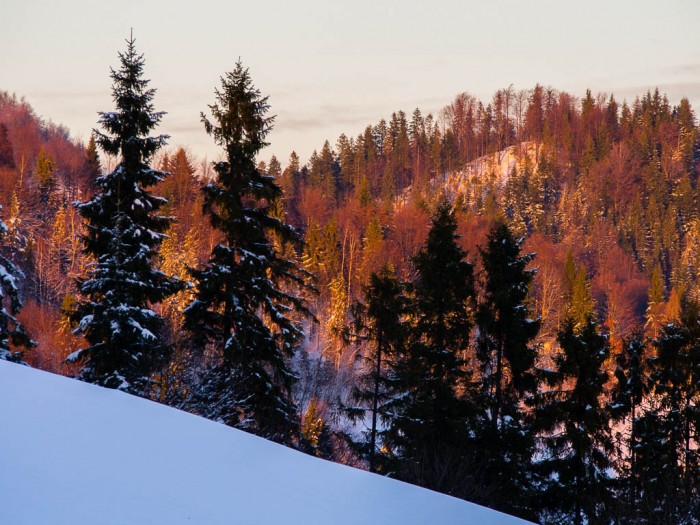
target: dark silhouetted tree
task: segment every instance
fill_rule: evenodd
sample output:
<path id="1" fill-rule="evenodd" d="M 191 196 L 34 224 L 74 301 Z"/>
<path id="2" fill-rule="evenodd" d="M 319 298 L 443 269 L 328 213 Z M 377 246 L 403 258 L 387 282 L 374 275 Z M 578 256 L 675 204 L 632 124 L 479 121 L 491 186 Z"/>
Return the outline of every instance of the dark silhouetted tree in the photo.
<path id="1" fill-rule="evenodd" d="M 596 323 L 590 317 L 584 325 L 568 319 L 557 337 L 562 352 L 554 358 L 556 370 L 547 373 L 547 381 L 551 389 L 540 394 L 538 413 L 538 424 L 543 432 L 543 456 L 539 466 L 546 481 L 543 504 L 562 523 L 598 523 L 610 514 L 611 492 L 610 468 L 613 449 L 608 412 L 603 397 L 607 376 L 603 366 L 610 354 L 607 336 L 600 334 Z"/>
<path id="2" fill-rule="evenodd" d="M 7 166 L 5 167 L 14 168 L 15 166 L 12 143 L 11 143 L 7 126 L 4 124 L 0 123 L 0 167 Z"/>
<path id="3" fill-rule="evenodd" d="M 158 214 L 158 209 L 167 201 L 148 192 L 147 188 L 160 182 L 167 174 L 150 168 L 149 162 L 166 141 L 166 136 L 148 136 L 161 120 L 163 113 L 154 111 L 152 102 L 155 92 L 143 77 L 144 58 L 136 52 L 133 37 L 127 43 L 126 52 L 119 54 L 121 67 L 111 72 L 113 98 L 117 109 L 113 112 L 100 113 L 100 122 L 106 133 L 96 131 L 97 142 L 106 153 L 120 156 L 121 160 L 114 171 L 96 179 L 97 192 L 91 200 L 77 205 L 79 213 L 85 220 L 87 231 L 83 239 L 85 252 L 94 259 L 88 276 L 78 282 L 82 298 L 72 315 L 78 326 L 76 331 L 85 337 L 89 346 L 70 355 L 68 361 L 80 361 L 83 366 L 81 377 L 87 381 L 141 395 L 147 395 L 151 382 L 150 375 L 165 363 L 167 351 L 158 334 L 164 321 L 151 307 L 179 289 L 180 283 L 154 268 L 154 261 L 171 219 Z"/>
<path id="4" fill-rule="evenodd" d="M 539 330 L 540 321 L 532 318 L 527 305 L 529 287 L 535 271 L 526 269 L 534 254 L 521 255 L 521 241 L 517 240 L 505 223 L 496 223 L 489 232 L 486 248 L 480 251 L 485 272 L 484 297 L 478 307 L 477 320 L 478 329 L 477 356 L 480 370 L 479 401 L 483 416 L 479 431 L 482 484 L 492 488 L 492 497 L 482 502 L 487 505 L 511 513 L 527 515 L 528 497 L 532 484 L 530 464 L 535 450 L 535 441 L 525 406 L 526 401 L 531 402 L 538 385 L 534 367 L 537 350 L 534 340 Z"/>
<path id="5" fill-rule="evenodd" d="M 19 296 L 18 279 L 21 275 L 19 269 L 3 254 L 7 229 L 6 225 L 0 217 L 0 360 L 7 360 L 15 362 L 21 361 L 22 355 L 17 348 L 29 348 L 34 344 L 30 339 L 26 331 L 16 317 L 22 307 L 22 302 Z"/>
<path id="6" fill-rule="evenodd" d="M 371 424 L 362 441 L 357 444 L 361 455 L 368 460 L 370 472 L 377 472 L 378 468 L 377 458 L 382 441 L 383 430 L 392 420 L 392 411 L 387 409 L 395 393 L 392 377 L 392 370 L 399 356 L 403 354 L 407 336 L 407 324 L 405 319 L 407 303 L 404 286 L 397 279 L 392 268 L 386 265 L 377 273 L 371 274 L 369 283 L 364 289 L 364 302 L 355 304 L 353 308 L 354 328 L 354 338 L 363 348 L 360 357 L 363 365 L 354 387 L 352 397 L 354 404 L 346 410 L 354 420 L 365 420 L 368 413 L 371 418 Z"/>
<path id="7" fill-rule="evenodd" d="M 193 400 L 195 412 L 282 442 L 290 442 L 298 425 L 297 409 L 289 393 L 295 377 L 288 363 L 303 335 L 293 315 L 308 313 L 300 297 L 288 291 L 305 287 L 306 273 L 299 269 L 294 261 L 282 258 L 276 251 L 271 238 L 273 234 L 284 242 L 297 243 L 301 240 L 296 230 L 271 214 L 270 205 L 281 196 L 281 191 L 274 178 L 259 171 L 254 158 L 266 144 L 265 139 L 271 128 L 273 117 L 265 116 L 269 108 L 267 101 L 253 85 L 248 71 L 239 60 L 233 71 L 221 78 L 221 87 L 216 90 L 216 102 L 209 106 L 212 117 L 201 115 L 206 130 L 224 151 L 224 159 L 213 164 L 216 179 L 204 187 L 204 210 L 214 228 L 220 232 L 223 241 L 215 245 L 207 264 L 192 272 L 196 286 L 195 298 L 185 311 L 185 326 L 198 339 L 210 342 L 218 362 L 205 373 L 203 382 Z"/>
<path id="8" fill-rule="evenodd" d="M 426 244 L 415 257 L 413 262 L 416 274 L 413 290 L 412 307 L 416 321 L 406 352 L 398 358 L 394 372 L 396 388 L 401 394 L 388 406 L 394 415 L 385 435 L 385 445 L 394 457 L 395 475 L 405 480 L 447 493 L 457 494 L 466 489 L 468 437 L 474 410 L 469 394 L 470 375 L 463 360 L 464 352 L 468 346 L 473 322 L 473 302 L 474 294 L 472 265 L 465 260 L 465 252 L 457 245 L 456 220 L 449 204 L 442 202 L 434 215 Z"/>

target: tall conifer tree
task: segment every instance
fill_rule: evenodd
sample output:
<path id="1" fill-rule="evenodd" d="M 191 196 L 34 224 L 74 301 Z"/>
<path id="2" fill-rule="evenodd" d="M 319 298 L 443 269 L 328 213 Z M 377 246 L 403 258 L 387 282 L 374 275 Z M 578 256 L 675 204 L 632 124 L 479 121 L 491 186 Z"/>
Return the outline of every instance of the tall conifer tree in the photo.
<path id="1" fill-rule="evenodd" d="M 477 354 L 481 375 L 480 390 L 481 424 L 478 432 L 480 438 L 482 485 L 490 488 L 490 497 L 481 502 L 507 512 L 527 515 L 527 495 L 532 484 L 530 464 L 535 447 L 533 435 L 525 408 L 526 402 L 530 401 L 538 388 L 534 365 L 536 354 L 535 340 L 541 321 L 531 318 L 527 303 L 529 287 L 535 271 L 526 269 L 535 254 L 521 254 L 521 241 L 517 240 L 505 223 L 496 223 L 489 233 L 487 245 L 481 253 L 485 275 L 484 297 L 478 309 L 477 318 L 478 327 Z"/>
<path id="2" fill-rule="evenodd" d="M 642 412 L 643 404 L 652 387 L 650 380 L 648 362 L 646 356 L 648 349 L 641 335 L 637 334 L 629 340 L 624 341 L 621 351 L 616 358 L 616 366 L 614 374 L 616 380 L 611 392 L 611 400 L 609 411 L 611 420 L 627 422 L 626 429 L 622 437 L 622 445 L 617 457 L 618 483 L 622 497 L 618 504 L 627 513 L 634 514 L 638 510 L 640 482 L 644 475 L 642 471 L 643 463 L 638 461 L 639 451 L 648 445 L 655 446 L 651 443 L 644 443 L 639 437 L 645 438 L 643 432 L 648 429 L 649 418 L 645 418 Z"/>
<path id="3" fill-rule="evenodd" d="M 102 168 L 94 133 L 92 133 L 85 150 L 83 162 L 82 177 L 81 182 L 85 188 L 94 188 L 98 178 L 102 172 Z"/>
<path id="4" fill-rule="evenodd" d="M 163 364 L 167 352 L 159 337 L 162 319 L 151 307 L 179 289 L 180 283 L 154 268 L 154 259 L 171 219 L 158 214 L 158 209 L 167 201 L 148 192 L 147 188 L 163 180 L 167 173 L 152 169 L 149 164 L 154 155 L 165 143 L 167 135 L 148 136 L 161 120 L 163 113 L 154 111 L 152 102 L 155 92 L 143 77 L 144 63 L 143 55 L 137 54 L 133 37 L 127 41 L 127 51 L 119 53 L 120 69 L 111 71 L 113 97 L 116 107 L 115 111 L 100 113 L 100 122 L 105 132 L 95 131 L 97 142 L 104 151 L 121 159 L 114 171 L 96 179 L 97 192 L 91 200 L 77 205 L 78 212 L 86 220 L 87 232 L 83 239 L 85 252 L 94 258 L 88 277 L 78 283 L 83 298 L 72 315 L 78 324 L 76 332 L 84 335 L 89 346 L 72 354 L 67 360 L 81 362 L 83 380 L 145 396 L 150 386 L 150 374 Z"/>
<path id="5" fill-rule="evenodd" d="M 18 347 L 28 348 L 34 344 L 30 339 L 25 329 L 16 317 L 22 307 L 17 280 L 21 274 L 19 270 L 3 253 L 5 246 L 5 239 L 7 232 L 7 227 L 0 217 L 0 360 L 7 360 L 17 362 L 21 361 L 21 353 L 12 350 Z"/>
<path id="6" fill-rule="evenodd" d="M 469 374 L 463 359 L 464 352 L 468 346 L 473 322 L 473 300 L 474 294 L 472 265 L 465 260 L 465 252 L 457 245 L 456 219 L 448 203 L 442 202 L 434 215 L 426 244 L 413 260 L 417 276 L 414 285 L 412 307 L 415 311 L 415 322 L 407 351 L 400 357 L 395 367 L 396 387 L 401 393 L 391 407 L 394 414 L 385 442 L 396 457 L 396 474 L 406 480 L 446 493 L 459 494 L 465 487 L 464 478 L 469 475 L 465 466 L 465 460 L 473 406 L 469 397 Z"/>
<path id="7" fill-rule="evenodd" d="M 700 458 L 698 433 L 700 429 L 700 309 L 696 303 L 684 301 L 678 323 L 665 324 L 658 338 L 654 341 L 655 355 L 649 359 L 654 397 L 650 398 L 651 406 L 644 415 L 638 432 L 640 443 L 637 447 L 637 464 L 641 474 L 640 489 L 642 500 L 638 506 L 649 523 L 692 523 L 700 510 Z"/>
<path id="8" fill-rule="evenodd" d="M 361 355 L 365 366 L 357 379 L 352 396 L 356 405 L 347 410 L 353 419 L 365 419 L 368 414 L 371 418 L 371 424 L 363 442 L 359 444 L 360 454 L 368 459 L 370 472 L 379 471 L 377 458 L 384 433 L 382 428 L 391 422 L 392 411 L 387 408 L 391 406 L 395 391 L 392 370 L 399 356 L 403 353 L 408 328 L 405 319 L 407 300 L 405 293 L 405 285 L 397 279 L 392 268 L 385 265 L 379 272 L 371 274 L 369 285 L 364 288 L 364 303 L 356 303 L 353 308 L 355 335 L 366 347 Z"/>
<path id="9" fill-rule="evenodd" d="M 600 523 L 604 517 L 610 515 L 611 489 L 610 472 L 613 449 L 609 423 L 609 415 L 603 399 L 604 387 L 607 381 L 607 375 L 602 366 L 611 354 L 607 337 L 599 332 L 596 324 L 590 316 L 585 324 L 576 324 L 570 318 L 557 336 L 562 353 L 555 357 L 556 370 L 547 374 L 547 380 L 552 390 L 540 394 L 542 400 L 538 408 L 538 424 L 543 431 L 544 453 L 539 465 L 547 481 L 543 504 L 550 510 L 555 523 L 572 523 L 579 525 L 586 523 Z"/>
<path id="10" fill-rule="evenodd" d="M 221 78 L 221 87 L 215 91 L 217 101 L 209 107 L 212 119 L 202 114 L 202 120 L 207 131 L 224 151 L 224 159 L 213 164 L 216 180 L 204 187 L 204 209 L 213 227 L 221 233 L 222 241 L 214 247 L 209 261 L 204 267 L 193 272 L 197 290 L 195 298 L 185 311 L 185 326 L 200 339 L 209 342 L 218 358 L 218 364 L 206 372 L 204 382 L 195 399 L 195 410 L 205 415 L 278 441 L 290 442 L 297 422 L 297 409 L 291 397 L 290 390 L 295 377 L 288 364 L 303 334 L 293 316 L 296 311 L 304 316 L 308 313 L 300 296 L 291 291 L 306 287 L 307 274 L 292 260 L 283 258 L 274 248 L 273 235 L 287 243 L 298 243 L 300 238 L 296 230 L 272 214 L 270 207 L 282 194 L 274 178 L 258 171 L 255 157 L 267 144 L 265 138 L 271 129 L 273 118 L 267 116 L 268 102 L 253 85 L 248 71 L 239 60 L 233 70 Z"/>
<path id="11" fill-rule="evenodd" d="M 0 167 L 5 167 L 14 168 L 15 166 L 12 142 L 10 141 L 8 128 L 4 123 L 0 123 Z"/>

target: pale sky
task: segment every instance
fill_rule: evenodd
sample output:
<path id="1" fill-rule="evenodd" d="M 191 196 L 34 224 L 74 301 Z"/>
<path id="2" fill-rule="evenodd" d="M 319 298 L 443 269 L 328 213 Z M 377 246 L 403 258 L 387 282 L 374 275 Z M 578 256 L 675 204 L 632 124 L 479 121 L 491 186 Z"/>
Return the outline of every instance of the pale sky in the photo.
<path id="1" fill-rule="evenodd" d="M 262 157 L 266 161 L 273 153 L 285 164 L 292 149 L 304 160 L 328 138 L 333 145 L 341 132 L 354 137 L 367 126 L 401 108 L 409 114 L 416 107 L 433 114 L 465 90 L 487 101 L 495 90 L 512 85 L 517 89 L 532 88 L 537 82 L 581 96 L 587 88 L 629 99 L 657 86 L 667 93 L 673 105 L 686 95 L 697 111 L 700 105 L 700 3 L 696 0 L 597 0 L 588 2 L 503 0 L 396 0 L 198 1 L 0 0 L 0 89 L 25 97 L 41 117 L 67 126 L 75 139 L 86 141 L 97 120 L 97 111 L 112 111 L 109 68 L 118 66 L 117 52 L 125 49 L 124 41 L 133 27 L 137 48 L 146 58 L 146 76 L 157 91 L 155 109 L 168 112 L 157 132 L 171 134 L 170 146 L 187 146 L 196 156 L 214 158 L 220 153 L 201 125 L 198 114 L 211 103 L 221 75 L 232 69 L 238 56 L 249 69 L 255 86 L 268 97 L 277 122 Z"/>

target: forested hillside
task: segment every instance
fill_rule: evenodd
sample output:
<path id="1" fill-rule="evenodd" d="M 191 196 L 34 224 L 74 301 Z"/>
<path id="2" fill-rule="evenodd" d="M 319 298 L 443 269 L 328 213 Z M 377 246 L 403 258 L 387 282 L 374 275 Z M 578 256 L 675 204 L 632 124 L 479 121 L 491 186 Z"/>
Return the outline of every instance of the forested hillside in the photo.
<path id="1" fill-rule="evenodd" d="M 7 356 L 36 367 L 135 393 L 290 445 L 314 455 L 376 471 L 530 519 L 551 523 L 691 523 L 700 510 L 699 406 L 700 400 L 700 206 L 697 183 L 700 172 L 700 131 L 688 99 L 670 101 L 657 90 L 627 101 L 587 92 L 580 97 L 538 85 L 529 90 L 501 89 L 487 102 L 463 92 L 436 115 L 398 111 L 386 119 L 325 142 L 310 158 L 262 159 L 274 112 L 241 63 L 223 77 L 213 103 L 202 115 L 203 125 L 223 155 L 211 164 L 186 147 L 167 147 L 153 106 L 153 93 L 142 78 L 144 63 L 130 42 L 113 77 L 116 111 L 101 114 L 98 133 L 85 145 L 73 140 L 67 130 L 42 120 L 25 100 L 0 92 L 0 189 L 2 254 L 18 271 L 0 264 L 0 275 L 11 275 L 24 305 L 8 307 L 1 327 Z M 21 324 L 35 343 L 18 336 Z M 9 279 L 3 297 L 12 300 Z"/>

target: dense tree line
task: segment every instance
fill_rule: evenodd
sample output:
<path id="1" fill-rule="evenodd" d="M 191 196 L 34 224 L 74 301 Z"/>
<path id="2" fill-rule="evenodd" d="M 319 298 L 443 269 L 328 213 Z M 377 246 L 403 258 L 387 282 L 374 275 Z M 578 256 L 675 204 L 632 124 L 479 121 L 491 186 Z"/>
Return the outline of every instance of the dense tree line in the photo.
<path id="1" fill-rule="evenodd" d="M 185 148 L 164 152 L 165 135 L 150 136 L 162 116 L 153 107 L 154 92 L 143 77 L 144 62 L 131 39 L 112 74 L 115 111 L 101 114 L 101 127 L 85 146 L 72 143 L 66 129 L 40 121 L 25 102 L 0 93 L 0 186 L 5 222 L 0 222 L 0 356 L 149 397 L 330 459 L 346 462 L 545 523 L 690 523 L 700 512 L 698 441 L 700 387 L 698 244 L 700 237 L 697 190 L 700 149 L 694 113 L 685 98 L 675 107 L 656 90 L 629 104 L 587 92 L 582 99 L 538 85 L 530 91 L 499 90 L 488 104 L 462 93 L 437 116 L 397 112 L 353 138 L 342 135 L 333 147 L 328 141 L 304 164 L 294 152 L 284 168 L 277 158 L 258 162 L 273 122 L 267 103 L 240 62 L 224 76 L 202 125 L 222 151 L 221 162 L 200 164 Z"/>
<path id="2" fill-rule="evenodd" d="M 476 294 L 471 270 L 456 242 L 454 213 L 444 204 L 436 210 L 425 246 L 414 258 L 416 273 L 411 282 L 403 283 L 387 268 L 372 276 L 357 307 L 356 340 L 367 347 L 349 411 L 355 418 L 371 416 L 371 430 L 354 444 L 374 470 L 543 523 L 692 523 L 700 509 L 697 452 L 698 365 L 698 304 L 684 301 L 678 319 L 664 326 L 656 339 L 637 337 L 625 341 L 610 374 L 611 342 L 590 311 L 581 321 L 569 316 L 557 333 L 558 348 L 549 367 L 536 365 L 539 319 L 532 318 L 526 295 L 533 271 L 525 269 L 532 255 L 521 254 L 521 244 L 504 223 L 495 223 L 480 254 L 484 271 L 481 296 Z"/>
<path id="3" fill-rule="evenodd" d="M 499 91 L 488 105 L 467 94 L 460 95 L 435 118 L 414 111 L 410 123 L 404 113 L 398 112 L 387 122 L 381 121 L 353 139 L 341 135 L 334 149 L 329 142 L 303 166 L 294 153 L 279 178 L 285 194 L 284 207 L 291 223 L 306 229 L 309 243 L 306 257 L 319 279 L 321 318 L 331 316 L 331 282 L 341 269 L 349 297 L 357 297 L 369 274 L 389 261 L 403 278 L 411 272 L 410 259 L 425 238 L 428 216 L 442 193 L 457 207 L 463 248 L 474 250 L 484 243 L 489 222 L 503 214 L 517 236 L 525 236 L 528 249 L 538 253 L 541 271 L 533 281 L 533 295 L 542 316 L 543 332 L 554 345 L 556 330 L 566 317 L 574 292 L 576 304 L 582 303 L 580 316 L 592 305 L 611 337 L 613 346 L 618 350 L 623 338 L 646 323 L 651 336 L 681 296 L 699 299 L 696 265 L 698 205 L 696 195 L 698 135 L 694 114 L 686 98 L 674 107 L 657 91 L 636 99 L 630 104 L 587 92 L 583 100 L 539 85 L 529 92 Z M 572 282 L 562 269 L 569 251 L 578 274 Z M 655 295 L 648 295 L 653 280 Z M 269 165 L 280 165 L 275 157 Z M 322 260 L 325 268 L 313 263 Z"/>

